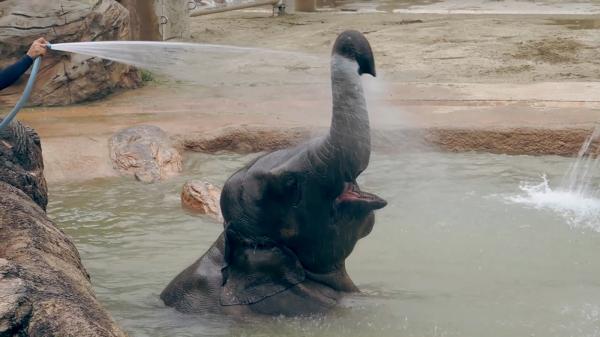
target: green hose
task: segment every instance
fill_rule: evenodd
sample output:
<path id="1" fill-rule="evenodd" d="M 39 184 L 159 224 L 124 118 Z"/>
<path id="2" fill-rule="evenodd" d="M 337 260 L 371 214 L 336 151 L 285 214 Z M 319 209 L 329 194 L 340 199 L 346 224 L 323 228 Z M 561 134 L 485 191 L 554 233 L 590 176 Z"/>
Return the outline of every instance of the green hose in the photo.
<path id="1" fill-rule="evenodd" d="M 25 88 L 22 95 L 19 100 L 11 111 L 0 123 L 0 130 L 1 130 L 10 124 L 17 114 L 26 103 L 28 100 L 32 90 L 37 74 L 38 74 L 42 58 L 38 56 L 34 61 L 32 70 Z"/>

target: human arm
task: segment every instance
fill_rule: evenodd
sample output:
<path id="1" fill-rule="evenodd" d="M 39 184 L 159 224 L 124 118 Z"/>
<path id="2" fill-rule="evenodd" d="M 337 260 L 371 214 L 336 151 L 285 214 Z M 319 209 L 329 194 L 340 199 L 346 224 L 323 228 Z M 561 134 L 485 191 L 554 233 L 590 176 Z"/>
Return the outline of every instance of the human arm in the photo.
<path id="1" fill-rule="evenodd" d="M 0 71 L 0 90 L 1 90 L 11 85 L 18 80 L 23 73 L 31 66 L 33 60 L 29 55 L 24 55 L 21 59 L 12 65 Z"/>
<path id="2" fill-rule="evenodd" d="M 32 44 L 26 55 L 25 55 L 14 64 L 0 71 L 0 90 L 1 90 L 11 85 L 19 79 L 27 70 L 31 65 L 36 57 L 45 55 L 46 51 L 46 46 L 48 42 L 44 38 L 40 38 L 35 41 Z"/>

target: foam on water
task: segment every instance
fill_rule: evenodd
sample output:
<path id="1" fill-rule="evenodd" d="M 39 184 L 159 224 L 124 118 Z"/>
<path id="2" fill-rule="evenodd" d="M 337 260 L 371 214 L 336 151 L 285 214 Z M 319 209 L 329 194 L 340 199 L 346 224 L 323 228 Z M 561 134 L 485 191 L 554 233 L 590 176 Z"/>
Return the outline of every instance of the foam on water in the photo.
<path id="1" fill-rule="evenodd" d="M 523 194 L 506 197 L 509 201 L 530 206 L 539 209 L 549 209 L 559 214 L 564 217 L 572 228 L 585 228 L 600 232 L 600 199 L 588 196 L 584 194 L 559 188 L 555 189 L 551 188 L 546 176 L 544 174 L 542 183 L 532 183 L 522 182 L 519 187 Z"/>

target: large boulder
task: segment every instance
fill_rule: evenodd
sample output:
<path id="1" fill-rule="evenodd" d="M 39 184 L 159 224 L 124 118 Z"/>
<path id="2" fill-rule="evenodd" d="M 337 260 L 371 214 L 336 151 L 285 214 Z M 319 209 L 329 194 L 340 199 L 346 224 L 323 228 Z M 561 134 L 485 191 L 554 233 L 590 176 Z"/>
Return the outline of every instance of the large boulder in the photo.
<path id="1" fill-rule="evenodd" d="M 114 0 L 8 0 L 0 2 L 0 68 L 13 62 L 25 54 L 30 44 L 37 38 L 43 36 L 52 43 L 112 40 L 126 40 L 130 38 L 128 10 Z M 121 88 L 136 88 L 141 82 L 138 71 L 129 66 L 106 60 L 83 55 L 50 51 L 43 60 L 43 64 L 29 103 L 36 105 L 65 105 L 103 97 Z M 0 104 L 12 105 L 21 94 L 27 76 L 24 76 L 18 84 L 0 92 Z"/>
<path id="2" fill-rule="evenodd" d="M 69 237 L 53 224 L 45 212 L 47 197 L 39 138 L 35 132 L 17 122 L 0 132 L 0 336 L 13 337 L 126 337 L 125 333 L 118 327 L 96 299 L 89 277 L 81 261 L 78 251 Z"/>
<path id="3" fill-rule="evenodd" d="M 222 221 L 223 220 L 220 207 L 220 201 L 221 189 L 214 185 L 204 181 L 196 180 L 191 180 L 184 184 L 181 195 L 181 200 L 183 208 L 193 213 L 208 215 L 218 221 Z"/>
<path id="4" fill-rule="evenodd" d="M 175 175 L 182 171 L 182 156 L 179 151 L 173 144 L 168 135 L 161 129 L 155 126 L 141 125 L 120 130 L 109 139 L 109 154 L 113 164 L 114 168 L 124 175 L 132 175 L 137 179 L 143 182 L 150 183 L 162 180 Z"/>

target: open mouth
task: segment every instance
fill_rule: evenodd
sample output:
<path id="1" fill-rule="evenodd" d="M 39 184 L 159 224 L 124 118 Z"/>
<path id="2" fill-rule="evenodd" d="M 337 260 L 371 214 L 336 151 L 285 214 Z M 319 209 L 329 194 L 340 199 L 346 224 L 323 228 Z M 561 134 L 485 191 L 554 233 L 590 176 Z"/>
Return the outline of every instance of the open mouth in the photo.
<path id="1" fill-rule="evenodd" d="M 362 204 L 370 208 L 375 209 L 379 209 L 385 207 L 387 204 L 387 202 L 378 196 L 374 194 L 361 191 L 359 187 L 356 183 L 352 182 L 345 182 L 344 189 L 340 195 L 336 199 L 337 204 L 348 203 L 353 203 Z"/>

